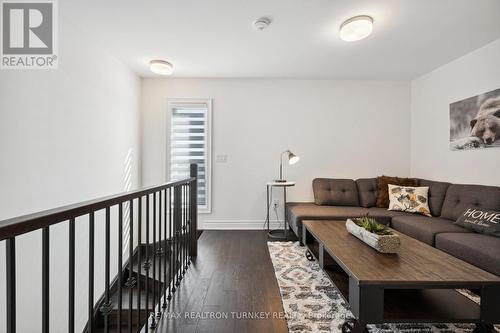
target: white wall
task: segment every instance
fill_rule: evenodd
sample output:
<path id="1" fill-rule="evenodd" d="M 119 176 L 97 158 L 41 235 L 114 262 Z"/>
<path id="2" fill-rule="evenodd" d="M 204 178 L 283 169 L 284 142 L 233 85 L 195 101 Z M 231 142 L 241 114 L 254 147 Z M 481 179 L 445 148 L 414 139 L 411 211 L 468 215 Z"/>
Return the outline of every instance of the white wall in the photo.
<path id="1" fill-rule="evenodd" d="M 121 63 L 106 53 L 96 48 L 78 30 L 63 22 L 60 28 L 60 69 L 45 71 L 0 71 L 0 220 L 32 212 L 124 191 L 126 187 L 135 188 L 139 182 L 139 128 L 140 80 Z M 24 333 L 41 331 L 41 231 L 17 238 L 17 317 L 18 332 Z M 51 297 L 50 302 L 51 332 L 67 332 L 68 228 L 66 223 L 51 228 Z M 88 224 L 86 219 L 77 221 L 76 265 L 77 331 L 81 330 L 86 321 L 87 292 Z M 96 264 L 95 299 L 101 295 L 104 285 L 103 245 L 104 227 L 101 214 L 96 217 Z M 0 332 L 5 332 L 5 243 L 0 241 Z M 112 242 L 112 249 L 116 248 L 116 227 L 114 224 Z M 113 250 L 111 262 L 116 263 L 116 254 Z M 110 266 L 114 277 L 117 264 Z"/>
<path id="2" fill-rule="evenodd" d="M 409 175 L 410 165 L 410 96 L 409 83 L 401 82 L 367 81 L 208 79 L 144 79 L 142 86 L 142 181 L 145 186 L 166 180 L 167 99 L 172 98 L 213 98 L 213 130 L 212 213 L 200 216 L 203 228 L 261 228 L 265 217 L 265 182 L 277 178 L 279 153 L 288 148 L 302 157 L 299 163 L 285 169 L 286 178 L 297 181 L 297 186 L 289 191 L 289 200 L 300 201 L 312 201 L 311 180 L 316 177 L 372 177 L 383 174 L 405 176 Z M 215 163 L 216 155 L 228 155 L 227 163 Z"/>
<path id="3" fill-rule="evenodd" d="M 449 150 L 449 104 L 470 97 L 496 89 L 500 88 L 500 39 L 411 82 L 411 107 L 412 141 L 411 176 L 461 183 L 467 183 L 493 185 L 500 185 L 500 178 L 498 174 L 500 163 L 500 149 L 493 148 L 481 150 L 453 151 Z"/>

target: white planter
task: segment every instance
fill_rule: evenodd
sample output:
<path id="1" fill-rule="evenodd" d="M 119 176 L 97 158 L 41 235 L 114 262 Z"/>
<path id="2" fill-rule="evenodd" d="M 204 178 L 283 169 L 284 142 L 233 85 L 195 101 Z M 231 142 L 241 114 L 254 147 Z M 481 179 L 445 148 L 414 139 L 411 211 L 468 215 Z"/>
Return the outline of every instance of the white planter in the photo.
<path id="1" fill-rule="evenodd" d="M 346 227 L 349 233 L 350 233 L 365 243 L 378 251 L 382 253 L 397 253 L 398 250 L 401 244 L 399 236 L 395 234 L 387 235 L 379 235 L 372 233 L 368 231 L 362 227 L 358 226 L 355 222 L 350 219 L 348 219 L 346 223 Z"/>

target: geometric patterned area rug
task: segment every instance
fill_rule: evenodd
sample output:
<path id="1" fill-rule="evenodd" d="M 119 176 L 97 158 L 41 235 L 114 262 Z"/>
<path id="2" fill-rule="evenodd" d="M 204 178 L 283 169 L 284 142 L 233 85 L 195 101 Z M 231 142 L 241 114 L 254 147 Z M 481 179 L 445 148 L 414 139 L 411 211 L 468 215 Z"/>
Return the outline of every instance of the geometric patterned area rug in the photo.
<path id="1" fill-rule="evenodd" d="M 323 271 L 316 261 L 308 261 L 305 255 L 306 248 L 300 246 L 298 242 L 268 242 L 269 251 L 280 290 L 282 302 L 290 333 L 301 333 L 312 332 L 316 333 L 331 332 L 341 332 L 341 328 L 346 319 L 353 318 L 349 308 L 349 304 L 345 302 L 339 291 Z M 398 323 L 396 324 L 368 325 L 369 333 L 469 333 L 473 331 L 475 324 L 413 324 Z M 469 293 L 465 295 L 477 302 L 480 300 Z M 495 330 L 500 331 L 497 326 Z"/>

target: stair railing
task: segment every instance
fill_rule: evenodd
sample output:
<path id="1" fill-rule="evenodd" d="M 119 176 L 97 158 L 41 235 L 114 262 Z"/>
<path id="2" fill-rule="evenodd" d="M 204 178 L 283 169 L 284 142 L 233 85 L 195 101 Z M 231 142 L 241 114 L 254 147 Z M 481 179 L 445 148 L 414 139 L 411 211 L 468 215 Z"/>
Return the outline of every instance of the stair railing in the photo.
<path id="1" fill-rule="evenodd" d="M 42 290 L 42 298 L 40 308 L 42 314 L 41 333 L 49 333 L 50 325 L 49 305 L 50 227 L 56 224 L 69 223 L 68 246 L 68 333 L 75 333 L 75 224 L 82 220 L 77 218 L 87 216 L 89 232 L 88 263 L 88 320 L 84 332 L 95 333 L 96 312 L 100 312 L 104 318 L 102 331 L 108 333 L 113 324 L 119 332 L 140 332 L 145 323 L 154 330 L 163 311 L 168 305 L 192 261 L 197 255 L 197 164 L 190 164 L 190 178 L 170 182 L 160 185 L 93 200 L 5 220 L 0 222 L 0 241 L 5 241 L 6 249 L 6 319 L 1 321 L 6 323 L 7 333 L 16 333 L 16 237 L 42 229 L 42 272 L 41 276 Z M 94 295 L 95 263 L 95 214 L 102 210 L 105 215 L 105 271 L 97 273 L 105 275 L 105 290 L 101 299 L 96 300 Z M 112 285 L 110 273 L 111 208 L 118 206 L 118 253 L 116 284 L 118 296 L 117 323 L 112 323 L 108 315 L 114 310 L 111 301 Z M 129 206 L 128 261 L 123 264 L 123 237 L 124 209 L 125 204 Z M 123 324 L 122 295 L 124 287 L 130 288 L 128 295 L 127 324 Z M 143 305 L 141 298 L 142 287 L 136 288 L 136 304 L 133 310 L 133 287 L 145 284 L 146 300 Z M 127 281 L 123 281 L 124 269 L 128 269 Z M 141 266 L 146 273 L 144 277 L 141 273 Z M 133 219 L 138 219 L 135 228 Z M 136 240 L 137 247 L 132 246 Z"/>

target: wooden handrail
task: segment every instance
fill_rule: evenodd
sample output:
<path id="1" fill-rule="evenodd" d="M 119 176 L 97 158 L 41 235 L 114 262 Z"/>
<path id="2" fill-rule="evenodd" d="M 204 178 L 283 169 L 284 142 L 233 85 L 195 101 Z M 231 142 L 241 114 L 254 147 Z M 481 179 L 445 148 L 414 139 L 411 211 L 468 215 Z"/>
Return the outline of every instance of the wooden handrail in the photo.
<path id="1" fill-rule="evenodd" d="M 162 190 L 180 185 L 186 185 L 196 180 L 195 176 L 180 180 L 169 182 L 163 184 L 128 192 L 121 193 L 117 194 L 68 205 L 35 213 L 29 214 L 0 221 L 0 241 L 34 231 L 87 214 L 104 209 L 111 206 L 131 200 Z"/>

